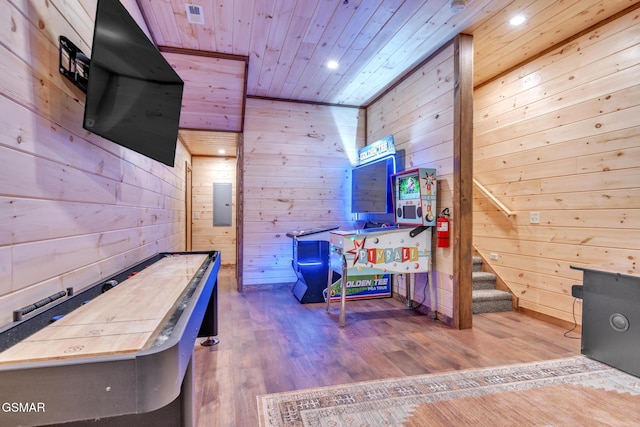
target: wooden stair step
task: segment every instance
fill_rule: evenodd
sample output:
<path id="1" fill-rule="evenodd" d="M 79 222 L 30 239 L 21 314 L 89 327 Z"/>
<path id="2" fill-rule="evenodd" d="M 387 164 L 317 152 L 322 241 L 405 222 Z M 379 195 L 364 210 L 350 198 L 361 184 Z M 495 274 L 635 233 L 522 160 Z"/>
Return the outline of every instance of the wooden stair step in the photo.
<path id="1" fill-rule="evenodd" d="M 494 289 L 496 281 L 496 275 L 489 272 L 485 272 L 480 271 L 476 272 L 473 272 L 472 275 L 473 284 L 472 285 L 474 290 L 487 289 Z"/>
<path id="2" fill-rule="evenodd" d="M 472 305 L 474 314 L 482 313 L 510 311 L 512 310 L 512 297 L 511 293 L 494 289 L 473 290 L 473 300 Z"/>
<path id="3" fill-rule="evenodd" d="M 481 257 L 474 256 L 473 258 L 472 256 L 472 263 L 473 267 L 472 271 L 474 272 L 478 272 L 482 271 L 482 266 L 483 262 Z"/>

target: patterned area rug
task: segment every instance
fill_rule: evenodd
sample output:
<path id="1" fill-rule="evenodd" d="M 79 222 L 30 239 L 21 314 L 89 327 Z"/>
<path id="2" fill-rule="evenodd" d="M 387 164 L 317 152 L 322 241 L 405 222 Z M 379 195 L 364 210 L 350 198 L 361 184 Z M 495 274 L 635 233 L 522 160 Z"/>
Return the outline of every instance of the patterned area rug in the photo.
<path id="1" fill-rule="evenodd" d="M 257 396 L 260 427 L 330 427 L 480 425 L 529 425 L 548 426 L 571 425 L 627 425 L 623 420 L 628 419 L 630 425 L 636 425 L 640 416 L 640 379 L 583 356 L 540 362 L 399 378 Z M 612 410 L 623 415 L 621 420 L 610 421 Z M 498 414 L 502 409 L 506 414 Z"/>

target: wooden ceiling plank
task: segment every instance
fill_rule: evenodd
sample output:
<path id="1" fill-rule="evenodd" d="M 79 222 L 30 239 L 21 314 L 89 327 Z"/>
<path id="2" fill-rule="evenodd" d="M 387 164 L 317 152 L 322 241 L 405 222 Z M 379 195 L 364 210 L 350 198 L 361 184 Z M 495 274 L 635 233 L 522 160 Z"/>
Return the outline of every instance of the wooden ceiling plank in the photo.
<path id="1" fill-rule="evenodd" d="M 195 156 L 220 156 L 219 149 L 225 149 L 224 157 L 235 157 L 238 140 L 238 133 L 228 132 L 217 132 L 181 129 L 179 132 L 179 137 L 183 142 L 191 154 Z"/>
<path id="2" fill-rule="evenodd" d="M 371 44 L 374 43 L 378 34 L 397 11 L 404 1 L 400 0 L 385 0 L 376 10 L 370 21 L 366 25 L 352 44 L 350 49 L 346 52 L 340 60 L 340 68 L 339 72 L 331 76 L 326 82 L 329 86 L 329 90 L 325 89 L 324 99 L 331 103 L 339 103 L 353 105 L 345 99 L 341 97 L 345 96 L 344 85 L 355 77 L 360 71 L 364 62 L 360 59 L 368 52 L 371 51 Z"/>
<path id="3" fill-rule="evenodd" d="M 523 37 L 515 38 L 512 42 L 499 45 L 493 44 L 486 47 L 480 46 L 486 54 L 476 60 L 477 66 L 487 74 L 495 75 L 502 70 L 508 69 L 533 57 L 542 49 L 547 49 L 579 32 L 588 28 L 605 18 L 617 13 L 620 6 L 625 1 L 616 1 L 605 2 L 594 0 L 580 0 L 574 2 L 564 9 L 553 8 L 549 7 L 543 10 L 532 19 L 532 23 L 526 31 L 538 34 L 535 47 Z M 491 61 L 490 51 L 502 59 L 499 61 Z M 484 82 L 478 78 L 478 84 Z"/>
<path id="4" fill-rule="evenodd" d="M 413 19 L 420 19 L 418 13 L 420 9 L 419 4 L 412 3 L 411 9 L 405 2 L 401 8 L 394 13 L 385 25 L 362 53 L 357 61 L 360 66 L 358 71 L 347 70 L 344 80 L 349 82 L 340 94 L 340 98 L 334 101 L 341 103 L 343 102 L 353 105 L 361 105 L 359 100 L 363 98 L 354 96 L 357 92 L 361 92 L 361 87 L 369 85 L 376 80 L 376 75 L 384 65 L 387 59 L 383 52 L 388 52 L 392 51 L 388 46 L 391 42 L 394 46 L 393 50 L 397 49 L 404 42 L 398 38 L 398 31 L 403 28 Z M 446 0 L 440 0 L 436 3 L 432 3 L 428 6 L 441 8 L 446 3 L 448 4 Z M 397 77 L 397 74 L 391 77 L 385 77 L 389 81 Z M 389 69 L 383 70 L 383 74 L 389 74 Z M 418 31 L 417 27 L 414 31 Z"/>
<path id="5" fill-rule="evenodd" d="M 273 96 L 278 97 L 282 97 L 282 89 L 293 70 L 297 69 L 292 65 L 298 59 L 297 54 L 301 47 L 301 41 L 308 29 L 317 7 L 310 7 L 308 3 L 298 2 L 292 18 L 290 22 L 290 26 L 276 65 L 277 69 L 269 86 Z"/>
<path id="6" fill-rule="evenodd" d="M 266 48 L 265 40 L 267 40 L 273 20 L 274 10 L 275 4 L 275 0 L 256 0 L 254 11 L 255 16 L 253 20 L 251 43 L 249 47 L 249 66 L 247 78 L 247 93 L 256 94 L 256 85 L 259 80 L 259 75 Z"/>
<path id="7" fill-rule="evenodd" d="M 254 16 L 254 1 L 233 1 L 233 18 L 232 52 L 234 54 L 247 56 L 251 45 L 251 34 Z"/>
<path id="8" fill-rule="evenodd" d="M 183 0 L 135 0 L 144 16 L 154 41 L 162 46 L 241 55 L 249 58 L 246 89 L 248 95 L 351 105 L 365 105 L 460 31 L 474 35 L 475 59 L 474 63 L 475 85 L 479 85 L 536 55 L 543 50 L 635 4 L 639 0 L 566 0 L 555 2 L 542 2 L 531 0 L 472 0 L 463 11 L 455 14 L 450 9 L 450 0 L 349 0 L 348 4 L 337 0 L 201 0 L 192 3 L 204 6 L 205 25 L 187 24 Z M 236 88 L 236 74 L 220 70 L 212 80 L 200 72 L 192 76 L 218 86 Z M 507 17 L 518 10 L 531 15 L 527 27 L 515 31 L 506 24 Z M 331 72 L 325 67 L 328 58 L 340 60 L 340 69 Z M 226 109 L 235 98 L 224 95 L 225 100 L 210 105 Z M 74 0 L 86 11 L 91 6 L 89 0 Z M 207 91 L 207 86 L 193 84 L 194 88 Z M 235 82 L 228 84 L 220 81 L 226 77 Z M 213 96 L 213 91 L 208 91 L 207 96 Z"/>
<path id="9" fill-rule="evenodd" d="M 236 1 L 222 0 L 208 0 L 209 3 L 213 2 L 213 8 L 214 20 L 213 24 L 215 41 L 217 52 L 228 53 L 233 53 L 233 29 L 234 23 L 233 4 Z M 202 2 L 204 0 L 198 0 Z"/>
<path id="10" fill-rule="evenodd" d="M 171 0 L 174 20 L 180 34 L 181 41 L 181 45 L 183 48 L 194 49 L 199 49 L 199 42 L 196 27 L 202 27 L 202 25 L 189 23 L 187 17 L 185 4 L 190 3 L 189 0 L 186 1 L 182 0 Z"/>
<path id="11" fill-rule="evenodd" d="M 354 17 L 358 18 L 356 12 L 359 7 L 360 3 L 351 2 L 347 5 L 339 1 L 332 16 L 325 27 L 318 43 L 301 74 L 304 76 L 304 82 L 298 84 L 293 93 L 294 99 L 316 99 L 321 102 L 325 101 L 317 95 L 318 88 L 315 84 L 318 80 L 323 80 L 333 71 L 328 69 L 326 64 L 332 51 L 341 38 L 343 31 L 353 26 L 358 27 L 359 23 Z M 343 43 L 350 43 L 346 39 Z"/>
<path id="12" fill-rule="evenodd" d="M 409 37 L 398 32 L 398 40 L 407 40 L 400 47 L 388 51 L 381 56 L 387 59 L 376 70 L 372 71 L 373 77 L 367 80 L 368 84 L 381 88 L 390 87 L 394 82 L 400 80 L 396 77 L 390 81 L 384 72 L 389 69 L 394 69 L 398 72 L 395 76 L 401 76 L 400 70 L 409 70 L 414 68 L 442 47 L 442 40 L 450 40 L 477 14 L 482 12 L 484 4 L 491 0 L 479 1 L 468 4 L 464 14 L 452 14 L 448 2 L 436 10 L 428 8 L 429 4 L 425 5 L 416 15 L 417 17 L 426 16 L 432 14 L 430 19 L 416 31 L 420 36 Z M 371 100 L 359 99 L 359 103 L 367 103 Z M 415 27 L 408 23 L 409 33 Z M 428 30 L 424 29 L 431 26 Z"/>
<path id="13" fill-rule="evenodd" d="M 166 58 L 185 82 L 182 102 L 183 106 L 180 119 L 180 127 L 217 130 L 240 130 L 242 121 L 245 62 L 204 56 L 188 55 L 170 52 L 163 52 Z"/>
<path id="14" fill-rule="evenodd" d="M 307 65 L 308 62 L 315 49 L 315 44 L 307 43 L 302 43 L 296 53 L 296 56 L 292 62 L 282 87 L 279 92 L 282 99 L 295 99 L 293 94 L 298 84 L 304 85 L 303 79 L 304 75 L 303 71 Z"/>
<path id="15" fill-rule="evenodd" d="M 190 130 L 181 129 L 178 134 L 183 138 L 187 139 L 191 142 L 198 144 L 205 144 L 214 142 L 216 143 L 228 145 L 233 145 L 237 144 L 238 134 L 230 132 L 217 132 L 194 130 L 188 129 Z"/>
<path id="16" fill-rule="evenodd" d="M 581 65 L 582 72 L 571 80 L 572 85 L 568 86 L 567 74 L 574 71 L 565 64 L 566 58 L 558 58 L 551 63 L 544 65 L 543 69 L 533 70 L 525 65 L 521 67 L 519 73 L 522 77 L 530 76 L 534 73 L 545 73 L 549 80 L 544 89 L 548 96 L 560 96 L 561 92 L 565 109 L 570 103 L 586 100 L 603 93 L 598 91 L 615 91 L 619 89 L 618 85 L 625 75 L 637 75 L 640 68 L 635 62 L 635 58 L 640 57 L 640 45 L 623 33 L 615 33 L 604 37 L 600 37 L 562 47 L 563 52 L 567 53 L 580 51 L 584 59 Z M 505 97 L 504 93 L 524 93 L 522 90 L 523 78 L 502 79 L 499 85 L 488 85 L 478 89 L 494 102 L 476 102 L 474 107 L 478 113 L 478 121 L 479 131 L 477 135 L 483 136 L 483 123 L 485 116 L 493 117 L 494 109 L 514 104 L 514 100 L 510 97 Z M 588 78 L 591 82 L 588 93 L 579 92 L 573 94 L 571 86 L 577 81 L 583 81 Z M 634 26 L 635 20 L 633 15 L 628 15 L 619 19 L 619 28 Z M 595 63 L 589 59 L 596 57 L 601 58 L 601 49 L 608 49 L 610 55 Z M 526 114 L 536 114 L 534 104 L 528 106 Z M 615 75 L 601 71 L 614 68 L 619 69 Z M 520 112 L 520 104 L 516 103 L 512 112 Z M 617 53 L 624 50 L 628 52 L 621 57 Z M 612 50 L 605 46 L 616 46 L 616 51 Z"/>
<path id="17" fill-rule="evenodd" d="M 152 41 L 157 45 L 166 45 L 162 32 L 162 29 L 155 16 L 150 5 L 150 0 L 139 0 L 138 4 L 145 21 L 147 24 Z M 95 13 L 95 8 L 98 6 L 94 6 L 94 15 Z"/>
<path id="18" fill-rule="evenodd" d="M 521 2 L 508 4 L 499 10 L 494 12 L 486 19 L 468 28 L 471 33 L 478 31 L 484 34 L 482 38 L 474 42 L 474 49 L 481 50 L 488 44 L 493 45 L 497 43 L 506 43 L 520 36 L 519 31 L 514 31 L 514 27 L 508 22 L 511 18 L 519 14 L 526 15 L 529 19 L 538 14 L 544 9 L 549 7 L 549 3 L 532 0 L 527 0 L 529 3 Z"/>
<path id="19" fill-rule="evenodd" d="M 423 52 L 423 56 L 411 65 L 410 69 L 414 68 L 439 49 L 440 40 L 451 40 L 460 32 L 467 33 L 461 30 L 468 27 L 472 22 L 480 20 L 486 17 L 488 7 L 498 2 L 495 0 L 478 0 L 467 6 L 464 14 L 453 15 L 453 18 L 446 19 L 447 13 L 446 9 L 442 9 L 434 20 L 434 26 L 435 30 L 430 32 L 420 43 L 411 47 L 417 52 Z"/>
<path id="20" fill-rule="evenodd" d="M 281 92 L 284 99 L 295 99 L 293 91 L 304 77 L 306 68 L 308 63 L 332 17 L 335 12 L 335 8 L 331 7 L 317 7 L 314 12 L 312 19 L 301 41 L 295 57 L 288 71 L 285 81 L 286 87 L 286 92 L 283 88 Z"/>
<path id="21" fill-rule="evenodd" d="M 534 29 L 543 33 L 538 33 L 539 37 L 546 32 L 545 28 L 553 27 L 561 15 L 565 14 L 567 9 L 564 5 L 571 6 L 565 3 L 561 6 L 547 4 L 542 2 L 534 2 L 517 9 L 527 17 L 528 21 L 520 27 L 513 27 L 508 22 L 509 18 L 517 12 L 510 8 L 505 8 L 499 17 L 492 17 L 490 25 L 491 31 L 485 31 L 487 42 L 483 38 L 476 43 L 475 65 L 480 70 L 489 70 L 504 66 L 505 62 L 523 62 L 527 57 L 526 53 L 520 51 L 522 45 L 520 41 L 523 33 Z M 504 57 L 509 51 L 516 54 L 517 58 L 511 59 Z M 475 77 L 475 84 L 483 83 L 480 77 Z M 557 38 L 554 42 L 558 42 Z"/>
<path id="22" fill-rule="evenodd" d="M 362 2 L 356 9 L 354 14 L 347 25 L 338 37 L 337 42 L 329 52 L 326 58 L 339 62 L 339 68 L 335 70 L 325 70 L 326 63 L 315 72 L 321 74 L 308 80 L 316 84 L 312 85 L 307 85 L 306 90 L 313 92 L 325 92 L 320 88 L 334 87 L 336 83 L 340 81 L 345 71 L 357 66 L 356 60 L 360 53 L 373 38 L 376 32 L 380 29 L 393 13 L 389 8 L 381 8 L 383 0 Z M 394 11 L 400 4 L 399 0 L 392 0 Z M 378 18 L 374 20 L 379 11 L 385 20 Z M 327 101 L 326 94 L 323 95 Z"/>
<path id="23" fill-rule="evenodd" d="M 328 26 L 335 12 L 336 8 L 326 7 L 316 7 L 311 21 L 302 39 L 293 61 L 289 69 L 283 86 L 281 90 L 281 95 L 283 99 L 295 99 L 294 92 L 299 84 L 304 85 L 305 83 L 301 80 L 306 80 L 305 75 L 307 66 L 325 30 Z"/>
<path id="24" fill-rule="evenodd" d="M 143 10 L 145 19 L 148 23 L 149 29 L 156 45 L 182 46 L 182 40 L 179 27 L 176 22 L 174 15 L 173 7 L 170 0 L 139 0 L 138 3 Z"/>
<path id="25" fill-rule="evenodd" d="M 374 62 L 365 63 L 361 58 L 356 57 L 351 60 L 355 66 L 355 70 L 349 67 L 342 79 L 351 82 L 350 88 L 354 89 L 363 84 L 371 85 L 376 83 L 375 77 L 381 77 L 384 82 L 380 87 L 379 92 L 397 78 L 402 72 L 389 76 L 388 72 L 398 68 L 407 69 L 406 62 L 411 63 L 416 61 L 415 51 L 412 50 L 410 56 L 399 62 L 398 61 L 394 67 L 393 63 L 386 60 L 382 61 L 383 54 L 378 57 L 381 61 L 377 62 L 378 70 L 369 72 L 374 76 L 358 83 L 357 74 L 367 67 L 372 67 Z M 328 102 L 342 103 L 344 98 L 345 100 L 348 93 L 354 93 L 344 91 L 341 93 L 333 89 L 345 85 L 334 78 L 324 84 L 332 88 L 325 96 Z M 406 36 L 410 37 L 416 37 L 419 30 L 415 23 L 411 24 L 411 19 L 425 20 L 429 12 L 423 8 L 413 15 L 413 18 L 409 18 L 403 26 Z M 387 44 L 390 52 L 398 52 L 405 47 L 405 43 L 400 42 L 396 45 Z M 396 33 L 392 38 L 397 40 L 402 38 L 400 33 Z M 430 3 L 426 5 L 431 7 L 436 3 Z M 361 99 L 358 104 L 362 104 L 365 99 Z M 386 76 L 381 76 L 381 74 L 386 74 Z"/>
<path id="26" fill-rule="evenodd" d="M 288 31 L 294 12 L 295 5 L 286 0 L 277 0 L 274 11 L 272 21 L 266 41 L 266 48 L 261 63 L 261 68 L 257 75 L 252 75 L 257 80 L 251 80 L 253 91 L 249 93 L 261 96 L 269 96 L 270 84 L 274 76 L 278 71 L 278 61 L 285 42 L 288 36 Z"/>
<path id="27" fill-rule="evenodd" d="M 206 1 L 194 0 L 183 0 L 174 7 L 177 14 L 180 10 L 184 11 L 185 15 L 184 21 L 189 25 L 190 25 L 195 37 L 195 44 L 193 48 L 205 52 L 213 52 L 230 53 L 218 49 L 216 42 L 215 13 L 214 15 L 215 6 L 211 0 Z M 203 24 L 190 24 L 187 19 L 185 5 L 188 4 L 194 4 L 202 6 Z M 183 47 L 189 47 L 186 45 L 182 46 Z M 176 19 L 182 19 L 177 17 L 176 17 Z M 177 2 L 177 0 L 172 1 Z"/>

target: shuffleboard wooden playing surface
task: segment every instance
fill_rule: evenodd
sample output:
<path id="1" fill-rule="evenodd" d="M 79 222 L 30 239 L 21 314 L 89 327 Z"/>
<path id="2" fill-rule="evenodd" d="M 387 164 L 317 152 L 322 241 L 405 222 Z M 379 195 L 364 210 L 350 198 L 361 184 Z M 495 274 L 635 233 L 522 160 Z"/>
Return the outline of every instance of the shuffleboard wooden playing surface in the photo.
<path id="1" fill-rule="evenodd" d="M 208 256 L 204 254 L 179 254 L 162 258 L 103 294 L 6 350 L 0 354 L 0 364 L 56 360 L 68 358 L 120 354 L 136 352 L 147 348 L 152 344 L 175 309 L 191 280 Z"/>

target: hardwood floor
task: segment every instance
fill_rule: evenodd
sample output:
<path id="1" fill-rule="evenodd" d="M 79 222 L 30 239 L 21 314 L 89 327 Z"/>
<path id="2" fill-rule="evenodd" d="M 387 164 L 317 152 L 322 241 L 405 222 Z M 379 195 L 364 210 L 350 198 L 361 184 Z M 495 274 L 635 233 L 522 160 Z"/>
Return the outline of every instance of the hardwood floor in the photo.
<path id="1" fill-rule="evenodd" d="M 338 328 L 339 305 L 334 303 L 330 314 L 326 313 L 324 304 L 299 304 L 287 287 L 237 293 L 233 270 L 226 268 L 219 272 L 219 344 L 212 347 L 195 346 L 196 401 L 199 405 L 199 427 L 254 427 L 258 425 L 256 395 L 353 382 L 552 359 L 580 354 L 580 339 L 565 338 L 564 329 L 515 312 L 474 315 L 472 330 L 454 330 L 408 308 L 393 298 L 347 302 L 346 328 Z"/>

